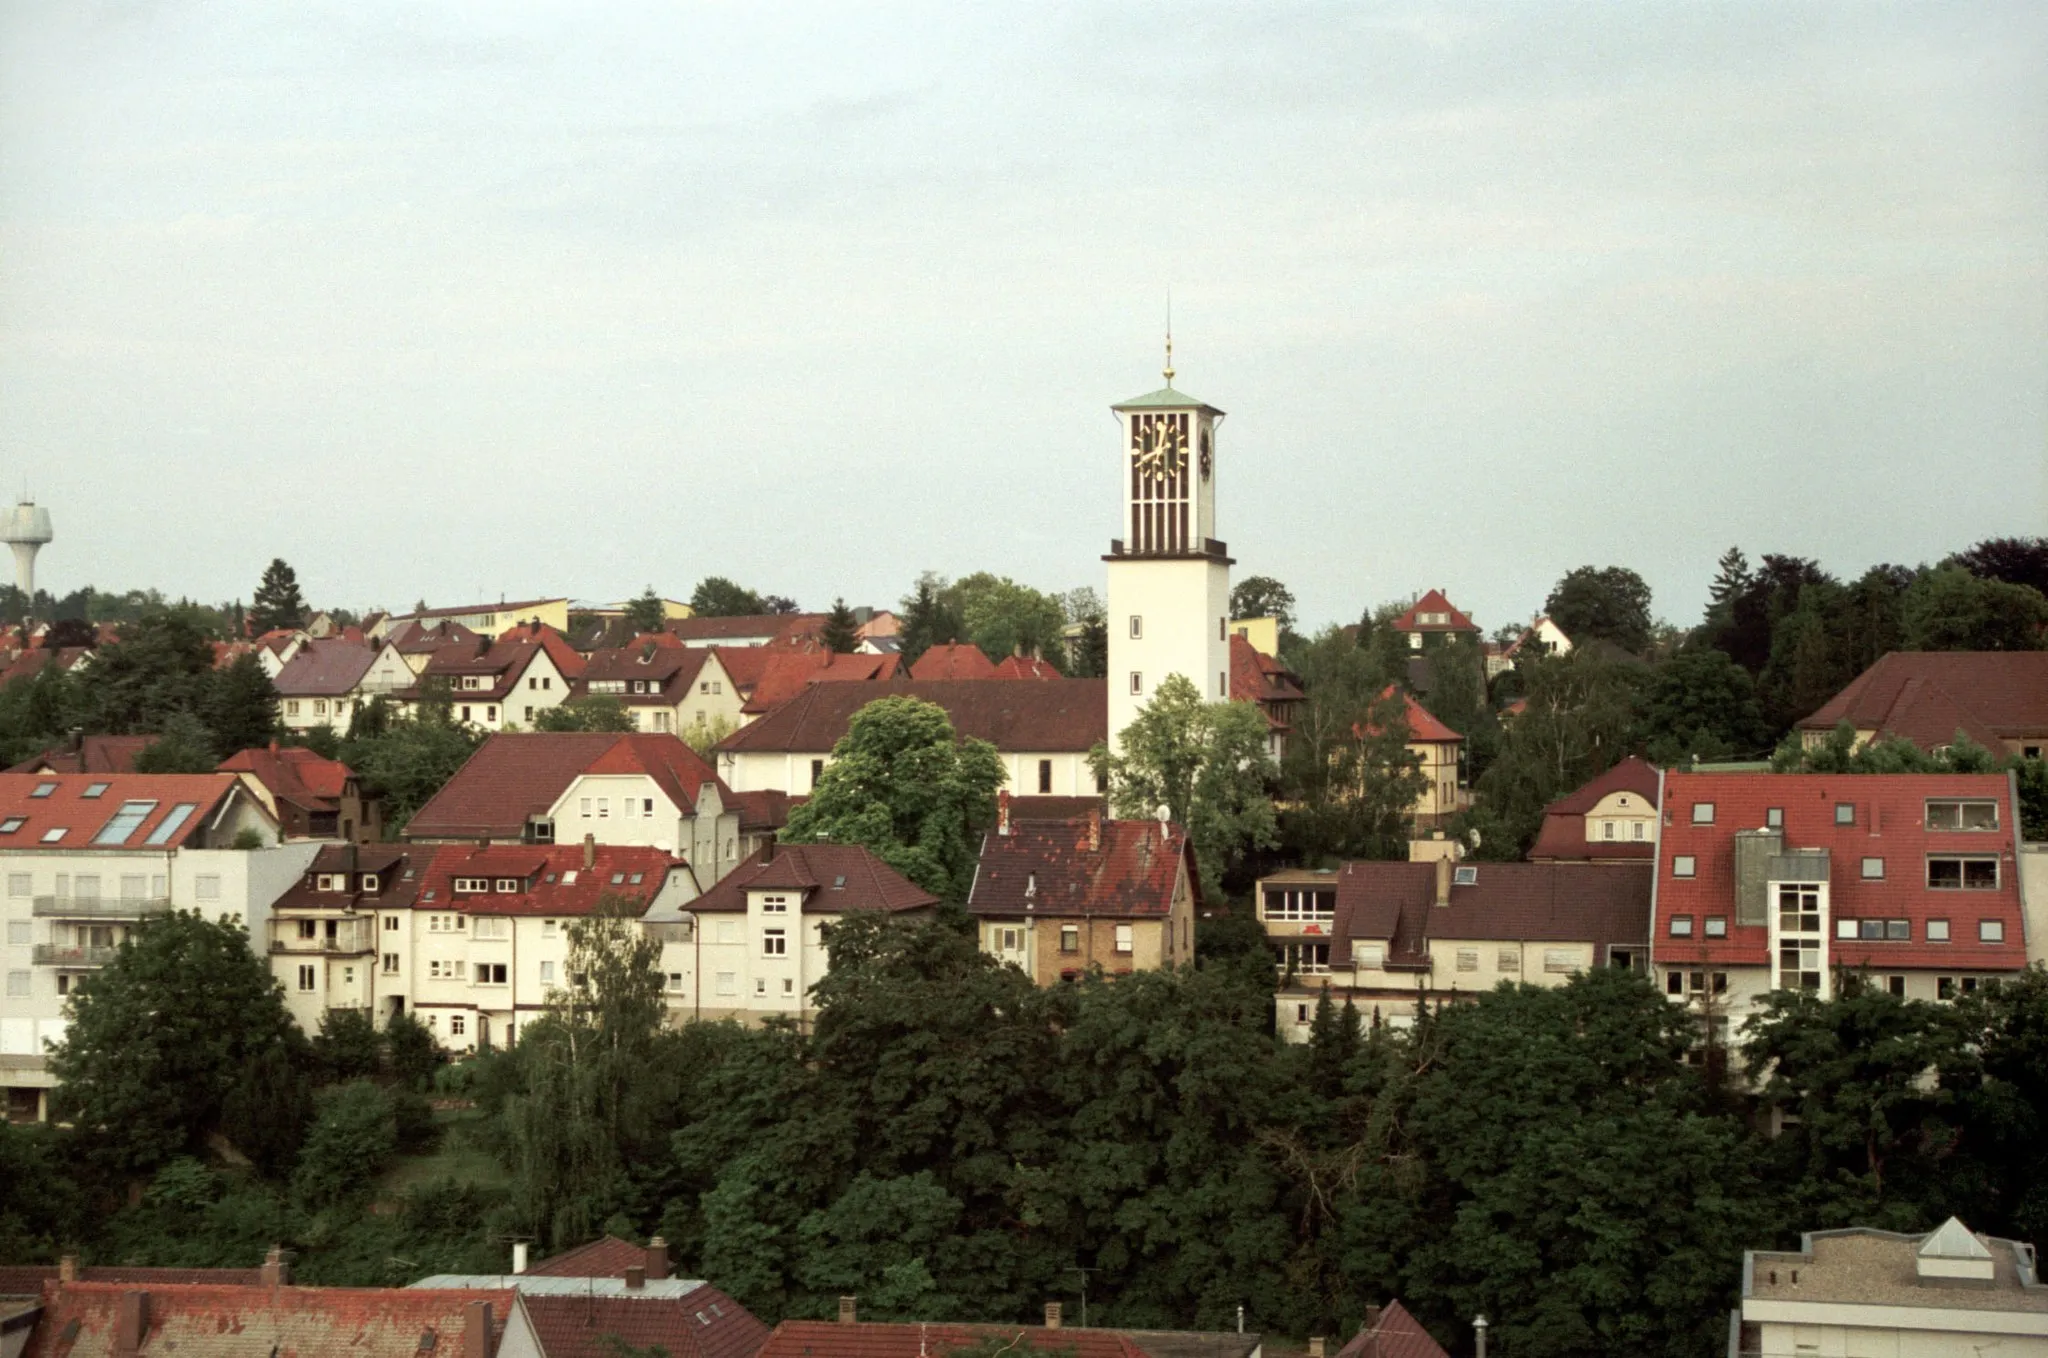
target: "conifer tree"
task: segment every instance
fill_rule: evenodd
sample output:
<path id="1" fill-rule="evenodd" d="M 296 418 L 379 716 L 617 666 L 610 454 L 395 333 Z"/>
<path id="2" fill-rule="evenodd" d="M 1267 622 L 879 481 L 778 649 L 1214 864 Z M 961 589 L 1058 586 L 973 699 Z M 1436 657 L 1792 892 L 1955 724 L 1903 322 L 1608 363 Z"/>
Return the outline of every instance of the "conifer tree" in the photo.
<path id="1" fill-rule="evenodd" d="M 836 598 L 822 631 L 822 641 L 831 652 L 842 654 L 852 654 L 858 646 L 857 622 L 851 608 L 846 605 L 843 598 Z"/>
<path id="2" fill-rule="evenodd" d="M 261 582 L 253 598 L 250 619 L 250 627 L 258 635 L 272 630 L 295 628 L 304 625 L 306 606 L 292 568 L 281 559 L 274 559 L 264 572 Z"/>

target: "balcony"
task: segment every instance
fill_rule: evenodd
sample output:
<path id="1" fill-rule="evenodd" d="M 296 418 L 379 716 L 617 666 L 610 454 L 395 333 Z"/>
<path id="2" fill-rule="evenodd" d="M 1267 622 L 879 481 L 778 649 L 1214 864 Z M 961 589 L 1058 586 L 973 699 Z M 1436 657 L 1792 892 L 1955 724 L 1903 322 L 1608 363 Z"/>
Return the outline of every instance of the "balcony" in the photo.
<path id="1" fill-rule="evenodd" d="M 167 913 L 172 907 L 170 899 L 162 897 L 128 898 L 43 895 L 33 897 L 31 907 L 32 916 L 86 919 L 138 919 L 144 916 Z"/>
<path id="2" fill-rule="evenodd" d="M 50 944 L 36 944 L 33 949 L 33 963 L 38 965 L 79 968 L 99 968 L 111 963 L 117 954 L 117 948 L 110 946 L 97 947 Z"/>
<path id="3" fill-rule="evenodd" d="M 341 929 L 334 937 L 303 938 L 296 936 L 295 923 L 290 920 L 274 924 L 269 950 L 272 954 L 307 954 L 350 955 L 371 954 L 375 948 L 375 934 L 369 926 L 372 920 L 349 921 L 354 927 Z"/>

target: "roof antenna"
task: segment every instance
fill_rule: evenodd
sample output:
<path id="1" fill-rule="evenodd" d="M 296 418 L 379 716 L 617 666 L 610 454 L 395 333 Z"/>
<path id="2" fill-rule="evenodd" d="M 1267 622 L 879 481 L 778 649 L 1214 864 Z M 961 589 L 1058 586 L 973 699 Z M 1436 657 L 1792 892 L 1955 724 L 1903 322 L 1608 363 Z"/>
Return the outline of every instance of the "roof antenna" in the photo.
<path id="1" fill-rule="evenodd" d="M 1169 287 L 1167 292 L 1165 346 L 1165 363 L 1163 374 L 1167 387 L 1171 388 L 1175 373 L 1172 355 L 1171 314 L 1171 292 Z"/>

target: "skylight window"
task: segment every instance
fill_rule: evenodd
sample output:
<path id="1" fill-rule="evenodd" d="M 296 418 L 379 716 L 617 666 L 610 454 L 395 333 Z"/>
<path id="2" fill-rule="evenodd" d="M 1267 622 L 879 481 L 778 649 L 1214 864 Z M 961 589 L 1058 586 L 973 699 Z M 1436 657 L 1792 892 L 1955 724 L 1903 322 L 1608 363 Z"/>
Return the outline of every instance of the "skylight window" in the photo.
<path id="1" fill-rule="evenodd" d="M 93 843 L 99 845 L 122 845 L 136 831 L 159 804 L 153 800 L 124 801 L 119 809 L 94 838 Z"/>
<path id="2" fill-rule="evenodd" d="M 1476 866 L 1460 866 L 1454 868 L 1453 881 L 1455 885 L 1468 886 L 1476 884 L 1478 870 Z"/>
<path id="3" fill-rule="evenodd" d="M 168 843 L 172 838 L 198 810 L 198 803 L 179 803 L 173 808 L 148 836 L 145 841 L 146 845 L 157 846 Z"/>
<path id="4" fill-rule="evenodd" d="M 67 833 L 67 827 L 56 827 L 45 831 L 40 842 L 47 844 L 61 841 Z"/>
<path id="5" fill-rule="evenodd" d="M 34 798 L 50 798 L 55 792 L 58 785 L 54 783 L 40 783 L 30 795 Z"/>
<path id="6" fill-rule="evenodd" d="M 0 821 L 0 834 L 11 834 L 19 830 L 25 822 L 25 818 L 18 816 L 10 816 Z"/>
<path id="7" fill-rule="evenodd" d="M 109 784 L 102 782 L 96 782 L 87 786 L 81 795 L 84 799 L 98 799 L 108 790 Z"/>

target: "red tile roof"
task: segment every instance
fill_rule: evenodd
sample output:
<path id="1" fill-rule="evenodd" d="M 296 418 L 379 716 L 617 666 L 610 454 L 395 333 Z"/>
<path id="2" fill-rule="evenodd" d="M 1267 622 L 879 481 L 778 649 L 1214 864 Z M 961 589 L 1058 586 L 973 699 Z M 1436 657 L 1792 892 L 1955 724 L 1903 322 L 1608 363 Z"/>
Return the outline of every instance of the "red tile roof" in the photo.
<path id="1" fill-rule="evenodd" d="M 1466 632 L 1477 633 L 1481 630 L 1468 616 L 1451 604 L 1441 590 L 1433 589 L 1426 593 L 1413 605 L 1389 624 L 1394 630 L 1404 632 Z M 1448 621 L 1441 623 L 1422 623 L 1417 619 L 1423 613 L 1448 614 Z"/>
<path id="2" fill-rule="evenodd" d="M 1649 864 L 1488 862 L 1455 864 L 1473 874 L 1470 884 L 1451 884 L 1448 905 L 1436 906 L 1436 863 L 1347 861 L 1332 877 L 1338 898 L 1331 932 L 1336 937 L 1385 942 L 1390 964 L 1425 965 L 1428 939 L 1511 940 L 1537 942 L 1587 942 L 1596 946 L 1596 964 L 1603 964 L 1609 946 L 1644 947 L 1649 935 L 1652 872 Z"/>
<path id="3" fill-rule="evenodd" d="M 323 845 L 295 883 L 270 904 L 273 911 L 321 909 L 339 910 L 411 908 L 428 882 L 428 871 L 441 849 L 437 846 L 401 845 L 334 845 Z M 343 875 L 348 879 L 344 891 L 318 891 L 317 879 L 321 876 Z M 375 890 L 364 890 L 364 875 L 375 874 Z"/>
<path id="4" fill-rule="evenodd" d="M 1657 769 L 1637 756 L 1629 756 L 1579 789 L 1547 806 L 1539 833 L 1527 856 L 1530 860 L 1606 860 L 1653 859 L 1656 851 L 1653 840 L 1633 841 L 1587 840 L 1585 815 L 1604 798 L 1617 792 L 1639 795 L 1649 810 L 1656 809 L 1660 783 Z"/>
<path id="5" fill-rule="evenodd" d="M 981 681 L 906 681 L 899 679 L 883 684 L 824 684 L 811 686 L 782 707 L 732 735 L 719 745 L 720 752 L 783 751 L 823 755 L 846 734 L 852 716 L 868 703 L 887 696 L 915 697 L 944 707 L 959 737 L 984 739 L 1005 752 L 1084 752 L 1107 737 L 1106 683 L 1099 679 L 1067 679 L 1057 683 L 992 683 Z"/>
<path id="6" fill-rule="evenodd" d="M 894 654 L 884 655 L 863 653 L 843 654 L 812 648 L 761 647 L 752 649 L 769 654 L 748 688 L 743 711 L 757 715 L 774 710 L 811 684 L 823 682 L 877 682 L 895 677 L 901 657 Z"/>
<path id="7" fill-rule="evenodd" d="M 617 1358 L 622 1343 L 637 1351 L 661 1351 L 673 1358 L 753 1358 L 770 1332 L 767 1326 L 727 1294 L 705 1285 L 678 1299 L 613 1295 L 591 1298 L 528 1294 L 522 1300 L 547 1358 Z"/>
<path id="8" fill-rule="evenodd" d="M 1397 1300 L 1388 1303 L 1382 1310 L 1378 1325 L 1369 1331 L 1364 1329 L 1336 1353 L 1336 1358 L 1449 1358 L 1448 1354 Z"/>
<path id="9" fill-rule="evenodd" d="M 289 698 L 342 696 L 353 692 L 376 658 L 376 648 L 341 638 L 325 638 L 309 641 L 287 662 L 273 681 L 279 695 Z"/>
<path id="10" fill-rule="evenodd" d="M 506 845 L 482 847 L 442 846 L 422 871 L 414 909 L 451 910 L 478 916 L 579 916 L 591 914 L 605 896 L 623 899 L 636 915 L 643 913 L 672 875 L 689 871 L 683 861 L 658 849 L 642 846 L 598 845 L 592 850 L 593 866 L 585 867 L 585 845 Z M 482 879 L 492 883 L 489 891 L 455 891 L 456 879 Z M 517 890 L 500 890 L 502 882 L 516 882 Z"/>
<path id="11" fill-rule="evenodd" d="M 759 790 L 729 794 L 725 803 L 739 814 L 739 828 L 743 831 L 779 830 L 787 824 L 792 802 L 790 795 L 782 790 Z"/>
<path id="12" fill-rule="evenodd" d="M 1844 720 L 1856 729 L 1904 738 L 1926 750 L 1952 744 L 1957 730 L 1965 731 L 1978 743 L 1995 749 L 2006 739 L 2048 738 L 2048 651 L 2025 652 L 1894 652 L 1885 655 L 1816 712 L 1795 724 L 1803 731 L 1828 731 Z"/>
<path id="13" fill-rule="evenodd" d="M 79 739 L 79 748 L 56 747 L 10 768 L 6 772 L 128 773 L 133 771 L 136 757 L 158 738 L 154 735 L 86 735 Z"/>
<path id="14" fill-rule="evenodd" d="M 1735 842 L 1736 832 L 1765 826 L 1771 809 L 1782 811 L 1783 850 L 1826 849 L 1829 855 L 1829 906 L 1834 918 L 1907 919 L 1911 926 L 1911 941 L 1827 940 L 1831 966 L 2017 971 L 2027 964 L 2017 868 L 2016 820 L 2010 778 L 2004 774 L 1824 775 L 1750 773 L 1698 774 L 1672 771 L 1665 775 L 1653 956 L 1658 962 L 1768 966 L 1768 926 L 1736 923 Z M 1927 884 L 1926 858 L 1941 853 L 1995 855 L 1999 864 L 1997 890 L 1931 889 Z M 1928 798 L 1990 799 L 1998 803 L 1996 831 L 1932 831 L 1924 825 Z M 1928 919 L 1949 920 L 1951 937 L 1946 943 L 1926 940 Z M 1702 921 L 1709 915 L 1728 918 L 1727 937 L 1706 938 Z M 2000 921 L 2003 942 L 1979 942 L 1979 920 Z M 1694 918 L 1691 937 L 1671 938 L 1669 921 L 1678 914 Z M 1675 877 L 1672 863 L 1680 856 L 1693 858 L 1694 877 Z M 1867 857 L 1882 860 L 1882 878 L 1864 878 L 1861 861 Z M 1695 804 L 1713 803 L 1712 824 L 1694 823 Z M 1837 804 L 1854 807 L 1855 824 L 1836 824 Z"/>
<path id="15" fill-rule="evenodd" d="M 254 1286 L 261 1281 L 261 1268 L 236 1269 L 79 1266 L 77 1281 L 134 1285 L 181 1283 L 205 1283 Z M 0 1265 L 0 1295 L 36 1295 L 46 1283 L 56 1283 L 60 1276 L 60 1265 Z"/>
<path id="16" fill-rule="evenodd" d="M 269 747 L 244 750 L 228 757 L 217 766 L 220 772 L 249 773 L 278 799 L 312 810 L 335 810 L 353 773 L 348 766 L 305 747 L 279 747 L 274 741 Z"/>
<path id="17" fill-rule="evenodd" d="M 470 1302 L 489 1303 L 493 1325 L 492 1352 L 518 1296 L 510 1290 L 360 1289 L 169 1284 L 76 1283 L 52 1287 L 44 1293 L 45 1309 L 26 1350 L 26 1358 L 114 1358 L 117 1320 L 124 1294 L 143 1290 L 147 1298 L 147 1324 L 141 1354 L 181 1353 L 219 1358 L 418 1358 L 421 1354 L 460 1355 Z"/>
<path id="18" fill-rule="evenodd" d="M 384 644 L 396 648 L 401 654 L 410 655 L 431 653 L 445 647 L 466 648 L 473 652 L 479 639 L 479 634 L 451 618 L 435 620 L 404 619 L 394 623 L 384 636 Z"/>
<path id="19" fill-rule="evenodd" d="M 643 773 L 653 779 L 684 813 L 693 813 L 701 785 L 718 780 L 710 766 L 676 735 L 578 732 L 493 733 L 406 826 L 405 835 L 410 840 L 520 839 L 530 818 L 543 817 L 576 778 L 585 773 Z M 722 798 L 731 795 L 719 784 Z"/>
<path id="20" fill-rule="evenodd" d="M 174 849 L 202 844 L 208 826 L 230 797 L 238 795 L 253 801 L 234 774 L 9 774 L 0 774 L 0 826 L 19 817 L 21 824 L 0 836 L 0 849 L 110 849 L 133 848 Z M 95 841 L 127 802 L 149 802 L 153 805 L 128 834 L 106 844 Z M 152 841 L 162 827 L 176 821 L 160 841 Z M 38 789 L 48 787 L 49 794 L 37 796 Z M 60 829 L 63 833 L 55 839 L 46 837 Z M 191 807 L 179 816 L 178 807 Z"/>
<path id="21" fill-rule="evenodd" d="M 927 1355 L 943 1355 L 978 1343 L 993 1335 L 1022 1340 L 1017 1351 L 1061 1353 L 1074 1358 L 1150 1358 L 1146 1351 L 1118 1332 L 1110 1330 L 950 1324 L 848 1324 L 794 1320 L 781 1322 L 758 1351 L 758 1358 L 923 1358 Z"/>
<path id="22" fill-rule="evenodd" d="M 1169 914 L 1178 884 L 1185 880 L 1192 895 L 1200 897 L 1194 859 L 1185 830 L 1178 825 L 1144 820 L 1100 820 L 1097 847 L 1089 847 L 1091 819 L 1017 822 L 1013 817 L 1010 833 L 985 835 L 967 907 L 972 914 L 1009 917 L 1031 914 L 1057 917 L 1082 914 L 1157 919 Z"/>
<path id="23" fill-rule="evenodd" d="M 489 688 L 481 690 L 457 690 L 452 696 L 460 702 L 502 702 L 515 690 L 538 655 L 545 654 L 564 680 L 572 684 L 584 674 L 585 660 L 556 630 L 535 624 L 516 627 L 500 634 L 485 651 L 445 647 L 432 651 L 421 677 L 439 676 L 454 679 L 464 676 L 482 676 L 492 680 Z M 416 687 L 405 696 L 417 697 Z"/>
<path id="24" fill-rule="evenodd" d="M 745 911 L 747 891 L 783 889 L 802 893 L 802 913 L 836 914 L 869 911 L 902 912 L 938 905 L 938 899 L 909 881 L 862 846 L 814 843 L 776 846 L 752 855 L 687 907 L 699 913 Z"/>
<path id="25" fill-rule="evenodd" d="M 997 678 L 997 668 L 979 648 L 967 643 L 933 645 L 921 655 L 911 667 L 910 678 L 922 681 L 945 680 L 979 680 Z"/>
<path id="26" fill-rule="evenodd" d="M 646 1248 L 613 1235 L 605 1236 L 534 1263 L 528 1270 L 528 1274 L 556 1277 L 623 1277 L 627 1267 L 646 1265 L 648 1257 Z"/>
<path id="27" fill-rule="evenodd" d="M 1057 680 L 1065 677 L 1049 662 L 1039 658 L 1012 655 L 996 665 L 993 677 L 1000 679 L 1023 680 Z"/>
<path id="28" fill-rule="evenodd" d="M 1416 743 L 1446 743 L 1462 741 L 1463 737 L 1431 714 L 1410 694 L 1403 691 L 1401 695 L 1404 705 L 1404 720 L 1408 730 L 1410 741 Z M 1382 700 L 1396 692 L 1395 687 L 1390 684 L 1380 695 Z"/>
<path id="29" fill-rule="evenodd" d="M 826 621 L 826 615 L 819 613 L 719 616 L 703 616 L 667 620 L 666 629 L 683 641 L 702 643 L 730 639 L 761 637 L 780 639 L 819 635 Z"/>
<path id="30" fill-rule="evenodd" d="M 52 650 L 37 647 L 23 652 L 10 662 L 0 674 L 0 686 L 37 674 L 49 664 L 55 663 L 60 670 L 70 671 L 92 651 L 85 647 L 68 647 Z"/>

